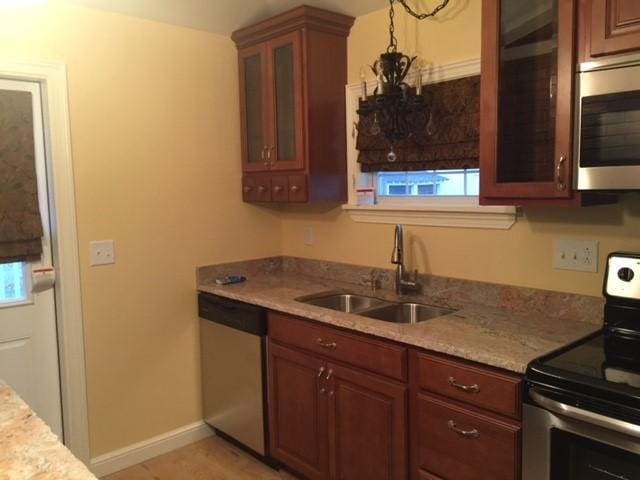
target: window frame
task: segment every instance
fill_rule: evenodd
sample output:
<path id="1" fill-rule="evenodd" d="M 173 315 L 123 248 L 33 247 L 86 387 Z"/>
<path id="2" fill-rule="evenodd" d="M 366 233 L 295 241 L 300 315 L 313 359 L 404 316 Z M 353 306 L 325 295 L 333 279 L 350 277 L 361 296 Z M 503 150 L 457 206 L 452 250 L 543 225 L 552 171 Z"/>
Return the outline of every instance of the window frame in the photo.
<path id="1" fill-rule="evenodd" d="M 346 107 L 347 149 L 348 201 L 342 208 L 357 222 L 402 224 L 470 228 L 509 229 L 515 224 L 517 215 L 516 206 L 480 206 L 476 196 L 388 196 L 379 199 L 375 205 L 358 205 L 356 189 L 361 188 L 370 188 L 372 184 L 372 174 L 361 172 L 357 162 L 356 135 L 358 101 L 362 90 L 362 82 L 345 85 Z M 480 58 L 438 66 L 432 66 L 421 71 L 423 84 L 452 80 L 480 73 Z M 366 81 L 367 91 L 372 92 L 376 85 L 375 80 Z M 407 77 L 407 83 L 414 84 L 417 74 L 413 71 Z"/>

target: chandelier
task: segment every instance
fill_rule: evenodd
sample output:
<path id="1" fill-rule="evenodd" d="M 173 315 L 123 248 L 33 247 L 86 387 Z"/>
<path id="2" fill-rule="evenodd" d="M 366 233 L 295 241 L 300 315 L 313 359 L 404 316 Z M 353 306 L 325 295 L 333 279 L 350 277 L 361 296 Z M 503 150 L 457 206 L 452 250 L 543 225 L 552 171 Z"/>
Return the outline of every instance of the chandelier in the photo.
<path id="1" fill-rule="evenodd" d="M 424 13 L 417 13 L 408 6 L 405 0 L 389 0 L 389 34 L 390 40 L 386 51 L 370 66 L 377 79 L 377 84 L 372 97 L 367 97 L 366 82 L 362 78 L 362 96 L 359 101 L 358 115 L 368 120 L 364 123 L 370 135 L 383 134 L 390 146 L 388 160 L 392 162 L 396 160 L 396 155 L 394 151 L 394 143 L 409 138 L 416 132 L 424 130 L 429 122 L 430 117 L 429 106 L 425 100 L 425 96 L 422 90 L 421 72 L 418 72 L 415 91 L 405 82 L 405 78 L 417 57 L 410 57 L 397 50 L 397 40 L 395 36 L 394 13 L 394 2 L 400 3 L 408 13 L 419 20 L 434 16 L 448 5 L 449 0 L 444 0 L 430 12 Z"/>

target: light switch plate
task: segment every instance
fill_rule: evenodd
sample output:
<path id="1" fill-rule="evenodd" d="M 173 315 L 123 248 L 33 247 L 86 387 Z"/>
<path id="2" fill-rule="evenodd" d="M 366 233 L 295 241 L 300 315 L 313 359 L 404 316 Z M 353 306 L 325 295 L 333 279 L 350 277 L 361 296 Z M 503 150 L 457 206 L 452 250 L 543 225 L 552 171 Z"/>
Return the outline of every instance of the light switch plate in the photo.
<path id="1" fill-rule="evenodd" d="M 305 226 L 304 229 L 304 244 L 308 246 L 312 246 L 314 243 L 314 234 L 313 227 L 311 226 Z"/>
<path id="2" fill-rule="evenodd" d="M 553 264 L 554 268 L 558 269 L 591 272 L 598 272 L 598 242 L 591 240 L 554 240 L 554 257 Z"/>
<path id="3" fill-rule="evenodd" d="M 99 241 L 90 241 L 90 265 L 93 266 L 109 264 L 115 263 L 115 259 L 114 240 L 103 240 Z"/>

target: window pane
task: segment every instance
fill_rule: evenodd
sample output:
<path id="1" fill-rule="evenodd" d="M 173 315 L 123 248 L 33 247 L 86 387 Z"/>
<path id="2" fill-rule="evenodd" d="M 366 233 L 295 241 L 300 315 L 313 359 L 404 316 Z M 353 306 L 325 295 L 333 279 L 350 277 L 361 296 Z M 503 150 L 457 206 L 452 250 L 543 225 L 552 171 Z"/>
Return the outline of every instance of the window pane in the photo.
<path id="1" fill-rule="evenodd" d="M 27 298 L 25 278 L 25 264 L 22 262 L 16 262 L 14 263 L 0 264 L 0 304 L 5 304 L 25 301 Z"/>
<path id="2" fill-rule="evenodd" d="M 381 172 L 377 174 L 378 191 L 380 196 L 407 195 L 416 196 L 477 196 L 479 192 L 479 170 L 475 169 L 459 170 L 418 171 L 412 172 Z"/>

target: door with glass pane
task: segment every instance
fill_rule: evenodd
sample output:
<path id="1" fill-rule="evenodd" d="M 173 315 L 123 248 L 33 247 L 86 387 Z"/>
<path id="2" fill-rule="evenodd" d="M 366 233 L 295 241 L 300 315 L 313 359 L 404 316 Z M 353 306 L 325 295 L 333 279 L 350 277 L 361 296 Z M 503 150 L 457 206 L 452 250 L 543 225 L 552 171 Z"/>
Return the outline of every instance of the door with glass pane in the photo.
<path id="1" fill-rule="evenodd" d="M 483 0 L 482 88 L 481 109 L 481 198 L 510 198 L 565 199 L 572 196 L 572 120 L 574 68 L 575 0 L 536 0 L 528 3 L 517 0 Z"/>
<path id="2" fill-rule="evenodd" d="M 0 379 L 11 386 L 51 428 L 62 439 L 62 421 L 55 307 L 53 288 L 32 288 L 32 271 L 52 266 L 50 242 L 49 210 L 46 173 L 43 122 L 40 85 L 36 83 L 0 79 L 0 152 L 12 145 L 12 135 L 22 135 L 33 142 L 37 175 L 39 206 L 43 224 L 43 250 L 41 261 L 5 263 L 0 264 Z M 28 121 L 33 123 L 33 132 L 13 128 L 16 110 L 7 106 L 12 102 L 20 102 L 21 110 L 27 112 Z"/>
<path id="3" fill-rule="evenodd" d="M 268 77 L 266 47 L 264 43 L 244 49 L 239 52 L 240 101 L 241 108 L 243 169 L 245 172 L 252 171 L 264 171 L 269 170 L 270 166 L 267 158 L 268 148 L 270 144 L 268 126 L 269 115 L 268 117 L 269 105 L 267 82 Z"/>
<path id="4" fill-rule="evenodd" d="M 302 67 L 301 44 L 301 32 L 293 32 L 271 40 L 268 44 L 270 106 L 268 126 L 270 142 L 268 146 L 267 157 L 271 170 L 292 170 L 304 168 Z"/>

